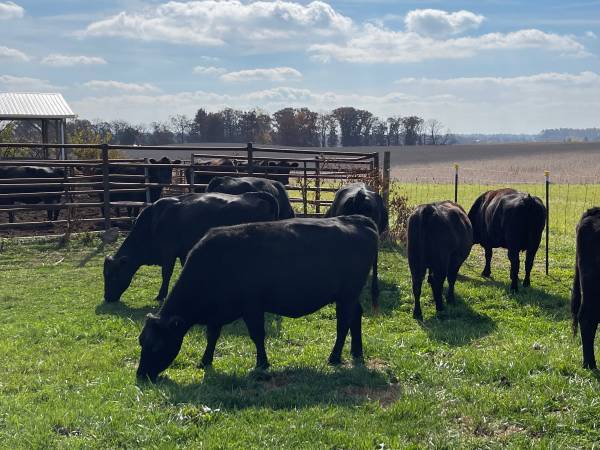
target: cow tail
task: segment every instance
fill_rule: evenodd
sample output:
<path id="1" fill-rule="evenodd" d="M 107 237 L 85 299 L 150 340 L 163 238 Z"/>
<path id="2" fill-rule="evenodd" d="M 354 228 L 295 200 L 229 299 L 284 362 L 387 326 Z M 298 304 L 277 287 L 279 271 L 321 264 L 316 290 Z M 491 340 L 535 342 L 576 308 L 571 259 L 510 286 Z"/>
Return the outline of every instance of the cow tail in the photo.
<path id="1" fill-rule="evenodd" d="M 581 305 L 581 289 L 579 267 L 576 261 L 574 280 L 573 284 L 571 296 L 571 306 L 572 324 L 572 328 L 573 336 L 577 336 L 578 322 L 578 318 Z"/>
<path id="2" fill-rule="evenodd" d="M 411 218 L 409 222 L 409 231 L 408 242 L 414 244 L 409 246 L 409 263 L 412 259 L 411 270 L 418 270 L 416 271 L 426 270 L 426 246 L 427 248 L 426 230 L 430 219 L 435 211 L 433 206 L 428 204 L 423 207 L 420 214 L 414 215 Z"/>

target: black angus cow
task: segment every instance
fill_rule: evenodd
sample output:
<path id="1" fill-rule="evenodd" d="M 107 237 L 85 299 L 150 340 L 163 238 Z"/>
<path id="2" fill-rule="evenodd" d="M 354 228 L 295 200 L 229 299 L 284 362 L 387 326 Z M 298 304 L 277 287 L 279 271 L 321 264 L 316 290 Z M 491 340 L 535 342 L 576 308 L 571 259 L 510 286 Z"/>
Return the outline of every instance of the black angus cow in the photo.
<path id="1" fill-rule="evenodd" d="M 431 286 L 437 312 L 444 309 L 442 298 L 443 284 L 448 279 L 447 301 L 453 304 L 455 300 L 454 288 L 459 269 L 470 253 L 473 243 L 473 231 L 470 220 L 461 206 L 451 201 L 444 201 L 418 206 L 408 219 L 407 246 L 408 260 L 412 278 L 412 286 L 415 304 L 414 303 L 413 317 L 418 320 L 422 320 L 422 312 L 420 302 L 422 283 L 427 271 L 429 272 L 428 281 Z"/>
<path id="2" fill-rule="evenodd" d="M 119 177 L 119 175 L 136 175 L 141 176 L 145 175 L 145 168 L 132 166 L 109 166 L 110 179 L 111 183 L 143 183 L 145 179 L 139 178 L 134 179 L 126 177 Z M 172 184 L 172 167 L 148 167 L 148 182 L 155 184 Z M 137 192 L 115 192 L 110 194 L 110 202 L 146 202 L 146 191 L 139 191 Z M 150 195 L 150 202 L 154 204 L 161 196 L 164 187 L 149 187 Z M 159 160 L 149 159 L 149 164 L 181 164 L 181 160 L 175 160 L 171 161 L 168 157 L 163 157 Z M 139 212 L 140 207 L 127 207 L 128 216 L 137 216 Z M 117 206 L 116 210 L 117 216 L 120 216 L 120 210 Z M 95 173 L 102 174 L 101 169 L 97 169 Z M 100 201 L 103 201 L 103 194 L 100 194 Z M 127 187 L 118 187 L 117 189 L 124 189 Z"/>
<path id="3" fill-rule="evenodd" d="M 478 243 L 484 248 L 486 261 L 482 276 L 487 278 L 491 276 L 491 263 L 493 248 L 506 248 L 511 265 L 510 273 L 511 283 L 510 290 L 515 293 L 518 289 L 518 281 L 520 261 L 519 256 L 519 251 L 526 251 L 524 287 L 530 287 L 530 275 L 536 253 L 539 247 L 546 220 L 546 209 L 541 200 L 537 197 L 508 188 L 486 192 L 477 198 L 470 210 L 468 216 L 473 227 L 474 243 Z"/>
<path id="4" fill-rule="evenodd" d="M 377 193 L 368 189 L 364 183 L 354 183 L 343 187 L 336 192 L 335 197 L 331 206 L 326 213 L 325 217 L 333 217 L 346 215 L 359 214 L 369 217 L 376 223 L 380 235 L 388 230 L 389 223 L 388 212 L 384 205 L 382 197 Z M 373 267 L 373 273 L 372 280 L 373 286 L 372 290 L 377 298 L 379 294 L 377 262 L 376 258 Z"/>
<path id="5" fill-rule="evenodd" d="M 0 198 L 0 205 L 13 205 L 17 203 L 32 204 L 43 203 L 51 205 L 59 203 L 65 187 L 58 185 L 50 187 L 39 186 L 23 187 L 19 184 L 15 184 L 10 187 L 4 187 L 0 188 L 0 194 L 17 194 L 44 193 L 52 193 L 56 192 L 56 195 L 36 196 L 15 196 Z M 61 178 L 61 181 L 47 181 L 50 183 L 60 183 L 65 181 L 65 170 L 60 168 L 33 166 L 4 166 L 0 168 L 0 179 L 9 179 L 22 178 L 39 179 L 42 183 L 44 179 L 53 178 Z M 47 217 L 48 221 L 58 220 L 60 209 L 47 209 Z M 13 211 L 8 212 L 10 223 L 13 223 L 15 219 Z"/>
<path id="6" fill-rule="evenodd" d="M 228 158 L 218 158 L 213 160 L 201 161 L 193 165 L 194 171 L 214 172 L 218 172 L 227 174 L 236 173 L 238 172 L 238 166 L 236 161 Z M 194 185 L 204 185 L 209 184 L 212 179 L 218 175 L 210 174 L 202 174 L 194 173 Z M 190 184 L 191 179 L 189 170 L 186 170 L 186 179 L 188 184 Z M 194 192 L 204 192 L 206 188 L 202 187 L 194 188 Z"/>
<path id="7" fill-rule="evenodd" d="M 266 192 L 274 196 L 279 205 L 279 219 L 287 219 L 295 217 L 287 192 L 283 184 L 277 181 L 253 177 L 240 177 L 238 178 L 226 176 L 222 177 L 216 177 L 211 180 L 205 192 L 218 192 L 237 195 L 249 192 Z"/>
<path id="8" fill-rule="evenodd" d="M 123 292 L 127 289 L 134 275 L 142 265 L 157 265 L 162 267 L 162 284 L 156 300 L 161 301 L 167 296 L 169 283 L 177 257 L 183 265 L 189 251 L 208 230 L 216 226 L 234 225 L 249 222 L 276 220 L 278 216 L 278 206 L 276 200 L 268 193 L 247 193 L 239 196 L 219 193 L 195 194 L 191 193 L 176 197 L 163 198 L 143 210 L 137 219 L 131 231 L 114 256 L 107 256 L 104 263 L 104 298 L 106 302 L 118 301 Z"/>
<path id="9" fill-rule="evenodd" d="M 185 334 L 195 324 L 207 326 L 207 344 L 200 366 L 207 367 L 212 364 L 215 348 L 222 326 L 239 318 L 244 320 L 257 351 L 256 365 L 258 369 L 266 369 L 269 365 L 264 345 L 264 316 L 265 312 L 296 318 L 310 314 L 331 303 L 336 303 L 337 337 L 329 359 L 330 364 L 339 364 L 348 330 L 352 335 L 351 354 L 358 364 L 363 358 L 361 325 L 362 313 L 359 297 L 377 253 L 378 238 L 376 225 L 369 218 L 355 215 L 328 219 L 290 219 L 282 221 L 214 228 L 192 250 L 180 276 L 157 315 L 149 315 L 140 336 L 141 357 L 137 373 L 138 377 L 156 379 L 157 375 L 168 367 L 178 354 Z"/>
<path id="10" fill-rule="evenodd" d="M 289 185 L 289 177 L 291 169 L 297 168 L 299 164 L 296 162 L 291 162 L 284 160 L 262 160 L 255 163 L 253 169 L 254 174 L 262 177 L 280 182 L 285 186 Z"/>
<path id="11" fill-rule="evenodd" d="M 574 335 L 576 335 L 578 325 L 580 326 L 583 351 L 583 368 L 596 369 L 596 362 L 594 352 L 594 342 L 600 316 L 600 208 L 595 207 L 584 213 L 577 227 L 576 263 L 571 302 L 572 326 Z"/>

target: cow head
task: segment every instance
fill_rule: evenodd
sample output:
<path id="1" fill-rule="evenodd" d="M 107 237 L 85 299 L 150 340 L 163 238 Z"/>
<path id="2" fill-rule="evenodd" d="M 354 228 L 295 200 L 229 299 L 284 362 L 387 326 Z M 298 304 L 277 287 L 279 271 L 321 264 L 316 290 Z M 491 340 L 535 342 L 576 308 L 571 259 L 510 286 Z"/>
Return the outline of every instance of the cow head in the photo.
<path id="1" fill-rule="evenodd" d="M 150 168 L 149 173 L 150 181 L 154 183 L 169 184 L 172 182 L 172 167 L 159 167 L 157 168 Z M 163 157 L 159 160 L 151 159 L 148 161 L 152 164 L 181 164 L 181 160 L 175 160 L 171 161 L 168 157 Z"/>
<path id="2" fill-rule="evenodd" d="M 103 272 L 104 278 L 104 300 L 107 302 L 114 302 L 118 301 L 123 293 L 129 286 L 134 275 L 137 270 L 138 266 L 132 262 L 130 257 L 124 256 L 119 256 L 115 257 L 107 256 L 104 262 L 104 268 Z"/>
<path id="3" fill-rule="evenodd" d="M 268 162 L 268 172 L 274 174 L 271 178 L 282 183 L 282 184 L 287 185 L 289 184 L 289 179 L 290 169 L 297 168 L 299 164 L 296 162 L 281 161 L 273 160 Z"/>
<path id="4" fill-rule="evenodd" d="M 177 317 L 172 317 L 165 319 L 153 314 L 146 315 L 146 321 L 139 338 L 139 343 L 141 347 L 141 353 L 140 362 L 137 371 L 137 378 L 142 379 L 148 378 L 154 383 L 158 375 L 168 367 L 176 357 L 180 350 L 185 332 L 187 331 L 181 318 Z"/>

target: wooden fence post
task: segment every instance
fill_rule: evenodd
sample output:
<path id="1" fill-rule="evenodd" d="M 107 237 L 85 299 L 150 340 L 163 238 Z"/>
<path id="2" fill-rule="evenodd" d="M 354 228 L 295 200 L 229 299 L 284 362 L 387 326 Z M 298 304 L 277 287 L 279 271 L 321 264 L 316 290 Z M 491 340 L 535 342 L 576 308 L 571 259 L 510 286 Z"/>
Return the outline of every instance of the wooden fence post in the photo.
<path id="1" fill-rule="evenodd" d="M 101 148 L 102 156 L 103 189 L 103 205 L 104 227 L 107 232 L 111 228 L 110 213 L 110 189 L 109 166 L 109 149 L 108 144 L 102 144 Z"/>
<path id="2" fill-rule="evenodd" d="M 150 188 L 148 185 L 150 182 L 149 173 L 149 169 L 146 165 L 144 168 L 144 172 L 145 196 L 145 200 L 146 204 L 150 204 L 151 202 L 151 197 Z M 144 158 L 144 163 L 148 165 L 149 162 L 148 158 Z"/>
<path id="3" fill-rule="evenodd" d="M 381 176 L 380 167 L 379 152 L 376 152 L 373 156 L 374 167 L 375 173 L 375 180 L 376 186 L 375 184 L 374 188 L 376 191 L 380 192 L 381 188 Z"/>
<path id="4" fill-rule="evenodd" d="M 383 179 L 383 190 L 382 194 L 385 207 L 389 210 L 389 202 L 390 180 L 391 158 L 391 151 L 385 151 L 384 154 Z"/>
<path id="5" fill-rule="evenodd" d="M 455 173 L 454 178 L 454 202 L 458 204 L 458 194 L 459 174 L 459 166 L 458 164 L 454 164 Z"/>
<path id="6" fill-rule="evenodd" d="M 247 146 L 247 172 L 249 176 L 252 176 L 254 171 L 253 168 L 253 147 L 252 143 L 248 143 Z"/>
<path id="7" fill-rule="evenodd" d="M 315 183 L 316 190 L 315 192 L 315 196 L 316 214 L 320 214 L 321 185 L 320 174 L 320 155 L 315 156 L 315 176 L 316 174 Z"/>
<path id="8" fill-rule="evenodd" d="M 308 189 L 307 168 L 307 163 L 305 160 L 303 163 L 303 205 L 304 215 L 306 216 L 308 213 L 307 202 L 309 201 L 307 200 L 308 194 Z"/>

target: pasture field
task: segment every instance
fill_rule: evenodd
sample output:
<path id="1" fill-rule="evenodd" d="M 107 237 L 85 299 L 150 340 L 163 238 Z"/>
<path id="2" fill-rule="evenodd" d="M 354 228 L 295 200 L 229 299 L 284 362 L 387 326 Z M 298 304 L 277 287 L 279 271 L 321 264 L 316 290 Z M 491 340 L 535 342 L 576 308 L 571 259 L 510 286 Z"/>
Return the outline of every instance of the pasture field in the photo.
<path id="1" fill-rule="evenodd" d="M 102 257 L 115 251 L 116 245 L 103 247 L 97 237 L 84 233 L 62 246 L 55 241 L 0 241 L 0 446 L 7 448 L 105 448 L 128 447 L 165 448 L 386 448 L 431 447 L 452 448 L 535 447 L 544 448 L 593 447 L 600 442 L 600 374 L 582 369 L 579 339 L 571 337 L 568 301 L 574 260 L 573 233 L 555 234 L 550 276 L 543 275 L 540 255 L 534 269 L 531 288 L 510 296 L 508 292 L 508 264 L 505 251 L 495 252 L 491 282 L 480 277 L 484 257 L 480 248 L 475 246 L 457 282 L 457 304 L 436 316 L 429 287 L 424 286 L 424 323 L 412 319 L 412 295 L 406 258 L 402 246 L 384 245 L 380 256 L 381 312 L 373 314 L 366 289 L 362 300 L 366 311 L 363 323 L 366 366 L 353 367 L 345 346 L 345 365 L 334 369 L 325 363 L 335 338 L 335 313 L 332 305 L 302 319 L 267 318 L 267 350 L 272 366 L 267 375 L 252 373 L 256 351 L 241 322 L 228 326 L 218 344 L 213 371 L 196 369 L 205 345 L 204 330 L 196 328 L 186 337 L 181 354 L 155 385 L 136 382 L 135 371 L 139 356 L 138 336 L 146 314 L 158 310 L 154 299 L 161 279 L 159 268 L 142 268 L 119 304 L 103 304 Z M 302 282 L 290 276 L 290 284 Z"/>

